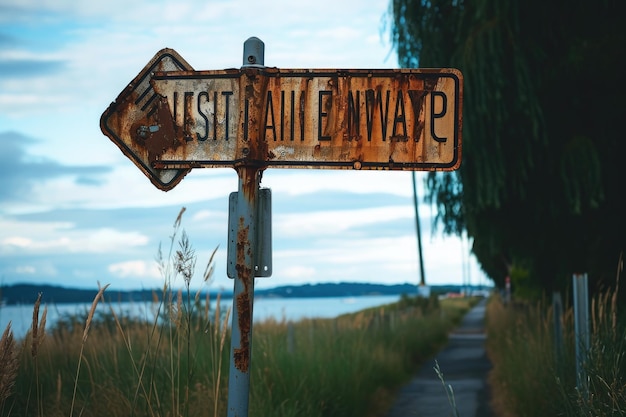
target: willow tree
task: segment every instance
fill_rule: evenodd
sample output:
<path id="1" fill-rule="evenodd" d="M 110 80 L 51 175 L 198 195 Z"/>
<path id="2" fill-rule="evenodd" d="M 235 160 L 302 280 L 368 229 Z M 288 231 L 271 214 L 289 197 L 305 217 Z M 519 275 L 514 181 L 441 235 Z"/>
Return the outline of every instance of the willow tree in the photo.
<path id="1" fill-rule="evenodd" d="M 574 272 L 588 272 L 593 282 L 614 281 L 618 257 L 626 245 L 626 140 L 623 123 L 626 113 L 624 87 L 626 32 L 619 1 L 546 0 L 391 0 L 391 33 L 401 67 L 456 67 L 464 73 L 463 158 L 460 169 L 452 173 L 429 173 L 427 198 L 438 206 L 438 218 L 446 233 L 459 234 L 466 231 L 473 240 L 473 251 L 487 274 L 499 285 L 511 273 L 515 284 L 550 289 L 563 285 Z"/>

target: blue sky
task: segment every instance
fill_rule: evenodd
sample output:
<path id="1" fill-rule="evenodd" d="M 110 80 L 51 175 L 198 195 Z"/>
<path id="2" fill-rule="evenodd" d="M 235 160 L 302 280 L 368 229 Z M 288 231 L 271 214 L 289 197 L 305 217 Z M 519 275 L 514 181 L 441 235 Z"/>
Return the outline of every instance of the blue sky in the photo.
<path id="1" fill-rule="evenodd" d="M 174 221 L 182 206 L 187 207 L 182 224 L 197 254 L 198 275 L 191 284 L 197 286 L 211 252 L 218 246 L 212 287 L 232 289 L 232 281 L 226 277 L 226 257 L 228 194 L 237 190 L 237 173 L 232 169 L 195 169 L 173 190 L 165 193 L 156 189 L 99 129 L 99 118 L 106 108 L 161 48 L 172 47 L 197 70 L 241 67 L 244 41 L 254 35 L 265 42 L 265 65 L 283 68 L 397 68 L 397 58 L 388 37 L 387 1 L 223 1 L 138 1 L 0 0 L 0 172 L 3 182 L 0 192 L 0 279 L 5 285 L 20 282 L 46 283 L 92 288 L 99 282 L 118 289 L 162 287 L 164 280 L 155 261 L 159 245 L 168 250 Z M 411 174 L 406 172 L 271 169 L 264 172 L 262 186 L 272 189 L 273 277 L 257 279 L 257 288 L 309 283 L 343 281 L 393 283 L 419 282 Z M 487 282 L 471 256 L 468 260 L 467 243 L 431 232 L 433 209 L 423 205 L 420 210 L 427 284 L 461 283 L 469 277 L 474 284 Z M 422 173 L 418 173 L 418 183 L 423 197 Z"/>

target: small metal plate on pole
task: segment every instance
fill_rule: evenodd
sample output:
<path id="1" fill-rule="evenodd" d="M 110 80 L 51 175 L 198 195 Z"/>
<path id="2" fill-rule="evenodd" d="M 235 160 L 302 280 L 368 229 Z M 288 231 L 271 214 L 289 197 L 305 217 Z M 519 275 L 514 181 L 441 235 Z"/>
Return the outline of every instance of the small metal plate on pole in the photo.
<path id="1" fill-rule="evenodd" d="M 257 208 L 257 245 L 255 255 L 255 260 L 254 277 L 270 277 L 272 274 L 272 254 L 271 209 L 271 191 L 268 187 L 259 189 Z M 238 197 L 238 192 L 232 192 L 229 197 L 228 236 L 227 259 L 227 276 L 234 279 L 237 275 L 236 267 L 237 263 L 236 254 L 236 247 L 238 240 L 237 232 L 239 227 L 239 212 L 237 203 Z"/>

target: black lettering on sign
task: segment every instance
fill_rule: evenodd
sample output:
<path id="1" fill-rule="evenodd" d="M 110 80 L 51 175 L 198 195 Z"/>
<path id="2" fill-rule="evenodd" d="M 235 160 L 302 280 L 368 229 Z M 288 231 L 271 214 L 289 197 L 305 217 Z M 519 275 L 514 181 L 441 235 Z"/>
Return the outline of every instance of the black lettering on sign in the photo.
<path id="1" fill-rule="evenodd" d="M 413 138 L 414 142 L 419 142 L 423 132 L 424 128 L 424 120 L 420 117 L 424 104 L 424 100 L 429 91 L 422 90 L 409 90 L 408 92 L 413 112 Z"/>
<path id="2" fill-rule="evenodd" d="M 275 142 L 277 139 L 275 124 L 274 115 L 272 96 L 272 92 L 268 90 L 267 95 L 265 112 L 264 123 L 264 139 L 268 140 L 267 139 L 267 130 L 271 130 L 271 133 Z"/>
<path id="3" fill-rule="evenodd" d="M 233 91 L 225 91 L 221 93 L 224 98 L 225 104 L 225 136 L 224 138 L 227 142 L 229 139 L 229 127 L 230 113 L 229 115 L 230 107 L 230 99 L 233 95 Z M 215 137 L 217 137 L 217 110 L 214 113 L 214 121 L 215 119 L 214 125 Z M 215 92 L 215 103 L 217 103 L 217 92 Z"/>
<path id="4" fill-rule="evenodd" d="M 368 141 L 372 140 L 375 118 L 376 106 L 378 105 L 378 111 L 380 119 L 380 126 L 381 130 L 380 132 L 382 141 L 386 141 L 387 136 L 388 116 L 390 97 L 390 91 L 386 90 L 386 97 L 384 107 L 383 106 L 382 92 L 380 90 L 376 91 L 372 89 L 365 90 L 365 109 L 366 125 Z"/>
<path id="5" fill-rule="evenodd" d="M 444 142 L 448 141 L 446 137 L 437 137 L 435 130 L 435 119 L 438 119 L 444 117 L 447 111 L 447 97 L 444 92 L 438 91 L 433 91 L 431 94 L 431 110 L 430 125 L 431 135 L 435 141 L 440 142 Z M 437 112 L 435 110 L 435 97 L 441 97 L 441 111 Z"/>
<path id="6" fill-rule="evenodd" d="M 332 108 L 332 91 L 326 90 L 319 90 L 318 117 L 318 141 L 327 141 L 331 140 L 331 135 L 323 135 L 324 129 L 326 126 L 327 121 L 325 121 L 328 117 Z"/>
<path id="7" fill-rule="evenodd" d="M 212 140 L 218 140 L 218 108 L 222 109 L 218 100 L 218 91 L 212 91 L 212 102 L 210 92 L 202 91 L 197 95 L 197 111 L 201 120 L 196 136 L 197 141 L 203 142 L 210 138 L 209 133 L 212 132 Z M 226 123 L 223 138 L 219 139 L 229 140 L 229 127 L 228 122 L 230 115 L 230 103 L 229 99 L 233 95 L 233 91 L 225 91 L 220 93 L 224 99 L 222 104 L 224 111 Z M 186 133 L 190 133 L 190 127 L 188 130 L 186 126 L 193 126 L 194 121 L 187 114 L 185 117 Z M 192 97 L 191 93 L 185 92 L 185 100 L 189 101 Z M 188 135 L 184 138 L 188 141 L 191 140 L 191 136 Z M 212 110 L 210 110 L 210 104 L 212 104 Z"/>
<path id="8" fill-rule="evenodd" d="M 194 92 L 184 92 L 183 123 L 183 130 L 184 140 L 187 142 L 193 141 L 193 137 L 191 135 L 191 129 L 194 124 L 194 120 L 192 116 L 192 104 L 193 100 Z"/>
<path id="9" fill-rule="evenodd" d="M 284 141 L 284 133 L 285 113 L 285 93 L 282 89 L 281 91 L 280 108 L 280 118 L 281 122 L 280 135 L 280 142 Z M 293 115 L 293 110 L 291 114 Z"/>
<path id="10" fill-rule="evenodd" d="M 300 95 L 299 119 L 300 123 L 300 140 L 303 141 L 305 140 L 305 102 L 306 104 L 305 97 L 305 93 L 303 90 Z"/>
<path id="11" fill-rule="evenodd" d="M 348 138 L 358 140 L 360 136 L 360 91 L 356 91 L 356 105 L 355 103 L 355 99 L 352 91 L 350 90 L 348 93 L 347 125 L 347 130 Z"/>
<path id="12" fill-rule="evenodd" d="M 217 110 L 217 98 L 218 94 L 216 90 L 213 93 L 213 124 L 212 122 L 213 130 L 213 141 L 217 140 L 217 128 L 218 124 L 217 117 L 218 119 Z"/>
<path id="13" fill-rule="evenodd" d="M 209 123 L 208 114 L 203 113 L 201 103 L 202 105 L 202 98 L 205 98 L 204 102 L 207 103 L 209 102 L 209 96 L 208 92 L 203 91 L 198 94 L 197 103 L 197 110 L 199 115 L 203 121 L 204 134 L 201 135 L 200 132 L 196 132 L 197 140 L 201 142 L 206 141 L 208 137 Z"/>
<path id="14" fill-rule="evenodd" d="M 285 123 L 288 122 L 289 126 L 289 140 L 294 142 L 295 138 L 295 91 L 290 91 L 290 103 L 289 112 L 285 114 L 285 91 L 281 91 L 281 95 L 280 118 L 281 122 L 280 131 L 280 140 L 283 141 L 285 140 Z"/>
<path id="15" fill-rule="evenodd" d="M 404 96 L 402 90 L 399 90 L 398 92 L 394 115 L 393 125 L 392 132 L 392 138 L 395 140 L 407 140 L 407 127 L 406 122 L 404 100 Z M 399 124 L 402 128 L 402 134 L 399 134 L 397 128 Z"/>
<path id="16" fill-rule="evenodd" d="M 375 93 L 373 89 L 368 89 L 365 93 L 365 111 L 366 123 L 367 137 L 368 141 L 372 141 L 372 134 L 374 115 L 374 111 L 376 100 Z M 379 94 L 380 97 L 380 91 Z"/>

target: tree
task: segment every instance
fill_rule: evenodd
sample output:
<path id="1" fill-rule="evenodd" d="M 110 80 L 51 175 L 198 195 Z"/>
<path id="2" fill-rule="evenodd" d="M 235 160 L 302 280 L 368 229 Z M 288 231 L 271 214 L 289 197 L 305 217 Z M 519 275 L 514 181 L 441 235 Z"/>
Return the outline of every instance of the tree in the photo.
<path id="1" fill-rule="evenodd" d="M 499 285 L 503 285 L 505 276 L 517 270 L 531 279 L 525 283 L 549 290 L 562 287 L 574 272 L 588 272 L 594 284 L 614 282 L 618 256 L 626 246 L 626 163 L 626 139 L 621 121 L 626 114 L 624 80 L 626 32 L 618 1 L 564 0 L 545 1 L 533 0 L 391 0 L 391 34 L 402 67 L 457 67 L 464 76 L 463 157 L 460 169 L 452 173 L 428 173 L 428 199 L 438 206 L 438 220 L 447 234 L 461 234 L 465 229 L 474 242 L 472 249 L 484 270 Z"/>

